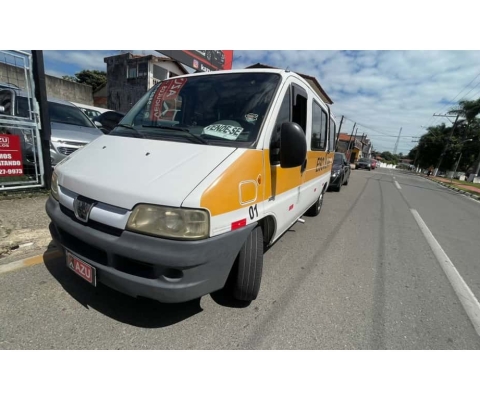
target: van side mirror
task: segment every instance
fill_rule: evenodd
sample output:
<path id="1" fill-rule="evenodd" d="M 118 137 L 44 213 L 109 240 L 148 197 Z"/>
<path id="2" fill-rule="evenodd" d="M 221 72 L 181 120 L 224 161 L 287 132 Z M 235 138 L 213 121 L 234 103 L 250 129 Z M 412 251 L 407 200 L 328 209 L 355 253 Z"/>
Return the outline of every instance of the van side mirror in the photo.
<path id="1" fill-rule="evenodd" d="M 94 124 L 99 128 L 103 127 L 102 126 L 102 125 L 99 121 L 95 120 L 94 119 Z"/>
<path id="2" fill-rule="evenodd" d="M 282 125 L 280 134 L 281 138 L 280 151 L 280 164 L 282 168 L 294 168 L 303 165 L 306 159 L 307 149 L 306 137 L 302 128 L 297 123 L 285 122 Z"/>

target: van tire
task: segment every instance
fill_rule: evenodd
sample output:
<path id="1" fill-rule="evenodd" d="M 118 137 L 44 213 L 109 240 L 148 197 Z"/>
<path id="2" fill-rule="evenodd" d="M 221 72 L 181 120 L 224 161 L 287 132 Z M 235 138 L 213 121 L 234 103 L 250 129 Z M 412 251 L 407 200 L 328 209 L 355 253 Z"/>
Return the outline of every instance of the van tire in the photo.
<path id="1" fill-rule="evenodd" d="M 262 275 L 263 265 L 263 252 L 264 248 L 263 237 L 263 233 L 261 227 L 257 226 L 250 234 L 247 238 L 239 253 L 236 276 L 233 286 L 233 295 L 237 300 L 246 301 L 251 301 L 256 299 L 259 292 Z"/>
<path id="2" fill-rule="evenodd" d="M 319 215 L 323 204 L 323 199 L 324 193 L 322 193 L 314 204 L 306 211 L 305 215 L 314 217 L 315 216 Z"/>

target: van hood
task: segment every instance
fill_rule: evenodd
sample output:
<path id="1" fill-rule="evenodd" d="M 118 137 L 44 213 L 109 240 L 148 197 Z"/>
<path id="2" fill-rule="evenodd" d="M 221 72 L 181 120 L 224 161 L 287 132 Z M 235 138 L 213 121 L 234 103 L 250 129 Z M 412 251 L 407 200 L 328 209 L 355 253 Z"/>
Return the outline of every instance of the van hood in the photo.
<path id="1" fill-rule="evenodd" d="M 58 141 L 62 140 L 67 141 L 76 141 L 86 143 L 88 143 L 99 137 L 104 133 L 95 127 L 85 127 L 71 124 L 67 124 L 52 122 L 51 125 L 51 137 L 52 141 Z"/>
<path id="2" fill-rule="evenodd" d="M 130 210 L 138 203 L 145 203 L 179 207 L 192 190 L 216 167 L 237 149 L 233 148 L 174 142 L 104 135 L 71 155 L 67 160 L 56 168 L 59 185 L 94 200 Z"/>

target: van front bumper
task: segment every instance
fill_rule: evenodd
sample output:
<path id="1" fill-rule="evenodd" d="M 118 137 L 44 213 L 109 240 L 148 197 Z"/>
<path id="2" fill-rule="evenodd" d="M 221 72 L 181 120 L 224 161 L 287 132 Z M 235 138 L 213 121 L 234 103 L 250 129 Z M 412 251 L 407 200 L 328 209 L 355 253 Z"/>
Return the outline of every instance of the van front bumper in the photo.
<path id="1" fill-rule="evenodd" d="M 57 201 L 50 197 L 46 204 L 46 211 L 51 220 L 50 229 L 53 240 L 63 248 L 95 267 L 97 271 L 97 281 L 102 283 L 118 291 L 134 297 L 146 297 L 166 303 L 178 303 L 195 299 L 223 288 L 236 258 L 241 248 L 254 226 L 249 226 L 211 238 L 197 241 L 186 241 L 170 240 L 143 235 L 127 231 L 112 231 L 98 225 L 89 226 L 81 223 L 62 209 Z"/>

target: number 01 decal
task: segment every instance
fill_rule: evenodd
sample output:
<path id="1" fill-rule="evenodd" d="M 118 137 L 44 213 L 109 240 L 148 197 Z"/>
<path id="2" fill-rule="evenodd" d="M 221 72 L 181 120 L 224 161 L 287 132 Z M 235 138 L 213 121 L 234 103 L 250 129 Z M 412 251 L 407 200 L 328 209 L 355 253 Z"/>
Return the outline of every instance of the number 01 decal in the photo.
<path id="1" fill-rule="evenodd" d="M 253 205 L 255 206 L 250 206 L 249 209 L 249 213 L 250 219 L 255 219 L 253 218 L 258 217 L 258 213 L 257 204 Z"/>

